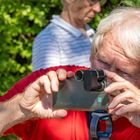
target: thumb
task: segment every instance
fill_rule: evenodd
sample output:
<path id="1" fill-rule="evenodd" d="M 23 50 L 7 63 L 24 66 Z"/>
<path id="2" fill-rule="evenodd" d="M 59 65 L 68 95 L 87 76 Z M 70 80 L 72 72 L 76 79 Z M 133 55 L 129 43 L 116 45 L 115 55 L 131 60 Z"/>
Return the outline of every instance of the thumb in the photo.
<path id="1" fill-rule="evenodd" d="M 54 113 L 56 118 L 58 118 L 67 116 L 67 111 L 65 110 L 56 110 L 55 113 Z"/>

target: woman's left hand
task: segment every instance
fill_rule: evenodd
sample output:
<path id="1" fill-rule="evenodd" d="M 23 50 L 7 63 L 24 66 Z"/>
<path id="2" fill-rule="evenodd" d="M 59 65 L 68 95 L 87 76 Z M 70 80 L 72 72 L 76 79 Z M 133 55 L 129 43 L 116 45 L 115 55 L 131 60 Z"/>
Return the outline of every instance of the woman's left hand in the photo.
<path id="1" fill-rule="evenodd" d="M 123 116 L 127 118 L 132 124 L 138 127 L 140 127 L 140 89 L 139 89 L 131 83 L 118 75 L 115 73 L 106 71 L 107 77 L 113 81 L 106 89 L 105 87 L 105 92 L 111 96 L 111 97 L 113 96 L 112 100 L 108 107 L 109 114 L 110 113 L 114 115 L 112 116 L 119 116 L 117 117 Z"/>

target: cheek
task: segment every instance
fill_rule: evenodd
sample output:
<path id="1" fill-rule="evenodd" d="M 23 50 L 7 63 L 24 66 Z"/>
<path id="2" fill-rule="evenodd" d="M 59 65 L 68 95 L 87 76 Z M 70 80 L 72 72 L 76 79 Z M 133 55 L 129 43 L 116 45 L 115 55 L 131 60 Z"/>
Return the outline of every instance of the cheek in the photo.
<path id="1" fill-rule="evenodd" d="M 93 10 L 88 9 L 84 14 L 85 18 L 89 18 L 93 19 L 95 15 L 94 14 Z"/>
<path id="2" fill-rule="evenodd" d="M 84 12 L 83 11 L 82 9 L 81 11 L 77 11 L 77 13 L 75 15 L 76 19 L 81 20 L 81 21 L 85 20 L 86 17 Z"/>
<path id="3" fill-rule="evenodd" d="M 140 82 L 139 78 L 135 77 L 123 76 L 122 77 L 130 82 L 139 88 L 140 88 Z M 139 76 L 138 75 L 138 77 L 139 77 Z"/>
<path id="4" fill-rule="evenodd" d="M 91 64 L 92 64 L 92 68 L 96 68 L 100 69 L 109 70 L 109 66 L 108 66 L 105 64 L 95 59 Z"/>
<path id="5" fill-rule="evenodd" d="M 95 59 L 94 58 L 90 58 L 91 63 L 91 67 L 94 68 L 98 67 L 97 66 L 97 63 Z"/>
<path id="6" fill-rule="evenodd" d="M 91 64 L 93 68 L 97 68 L 98 66 L 98 64 L 96 60 L 91 63 Z"/>
<path id="7" fill-rule="evenodd" d="M 87 15 L 91 16 L 92 18 L 94 15 L 94 11 L 90 9 L 89 9 L 87 13 Z"/>
<path id="8" fill-rule="evenodd" d="M 133 79 L 129 78 L 127 80 L 129 81 L 137 87 L 140 88 L 140 80 L 136 79 Z"/>
<path id="9" fill-rule="evenodd" d="M 92 11 L 90 7 L 84 7 L 81 12 L 84 17 L 93 17 L 94 14 L 93 9 Z"/>

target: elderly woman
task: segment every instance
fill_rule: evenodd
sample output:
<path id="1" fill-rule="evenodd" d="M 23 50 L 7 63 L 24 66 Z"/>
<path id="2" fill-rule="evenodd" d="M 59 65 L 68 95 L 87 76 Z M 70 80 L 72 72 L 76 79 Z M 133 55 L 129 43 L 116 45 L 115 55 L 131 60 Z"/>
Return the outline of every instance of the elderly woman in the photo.
<path id="1" fill-rule="evenodd" d="M 105 90 L 109 95 L 112 100 L 109 106 L 109 112 L 114 115 L 112 116 L 115 121 L 113 123 L 113 131 L 112 140 L 125 140 L 123 139 L 131 140 L 138 140 L 140 136 L 140 129 L 134 126 L 140 127 L 140 79 L 140 22 L 140 8 L 125 8 L 120 8 L 113 11 L 110 15 L 100 22 L 94 40 L 94 46 L 91 52 L 91 61 L 92 67 L 100 68 L 105 70 L 108 77 L 108 80 L 110 84 Z M 128 120 L 133 124 L 133 125 L 129 124 Z M 123 115 L 126 118 L 122 118 Z M 120 117 L 120 119 L 116 119 Z"/>
<path id="2" fill-rule="evenodd" d="M 90 66 L 89 57 L 90 53 L 90 49 L 92 45 L 92 39 L 94 34 L 94 30 L 90 28 L 90 26 L 86 23 L 92 20 L 96 14 L 96 13 L 100 12 L 100 4 L 98 0 L 61 0 L 63 7 L 63 9 L 60 15 L 53 15 L 52 20 L 51 20 L 49 25 L 39 33 L 35 39 L 33 46 L 32 62 L 33 70 L 33 71 L 38 70 L 42 68 L 46 68 L 54 66 L 65 65 L 80 65 L 89 67 Z"/>

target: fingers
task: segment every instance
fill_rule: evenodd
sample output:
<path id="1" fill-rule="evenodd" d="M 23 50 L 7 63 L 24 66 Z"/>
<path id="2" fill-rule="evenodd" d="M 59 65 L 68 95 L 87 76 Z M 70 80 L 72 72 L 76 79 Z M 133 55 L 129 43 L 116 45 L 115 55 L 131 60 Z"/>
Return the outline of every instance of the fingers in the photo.
<path id="1" fill-rule="evenodd" d="M 37 79 L 37 81 L 35 81 L 32 85 L 35 90 L 36 88 L 36 90 L 39 94 L 40 92 L 46 90 L 44 91 L 48 94 L 52 94 L 50 93 L 55 92 L 59 89 L 58 88 L 57 86 L 59 85 L 58 80 L 56 77 L 57 77 L 55 73 L 56 72 L 52 72 L 48 74 L 50 75 L 48 76 L 49 75 L 44 75 Z M 54 80 L 49 80 L 52 79 Z"/>
<path id="2" fill-rule="evenodd" d="M 125 92 L 126 90 L 130 90 L 131 92 L 135 92 L 133 94 L 137 92 L 138 92 L 138 88 L 133 85 L 133 84 L 126 80 L 122 81 L 120 81 L 117 79 L 116 78 L 117 82 L 114 82 L 109 85 L 109 86 L 104 89 L 105 92 L 111 96 L 115 97 L 116 96 L 120 94 L 121 93 Z M 119 77 L 120 79 L 120 76 Z"/>
<path id="3" fill-rule="evenodd" d="M 60 69 L 56 72 L 54 71 L 50 71 L 45 75 L 44 75 L 39 78 L 33 83 L 32 84 L 32 88 L 36 90 L 38 92 L 40 92 L 44 89 L 47 94 L 51 94 L 52 92 L 56 92 L 58 91 L 59 83 L 59 79 L 62 80 L 64 80 L 66 77 L 66 71 L 62 69 Z"/>
<path id="4" fill-rule="evenodd" d="M 70 71 L 69 72 L 65 72 L 67 71 L 63 69 L 59 69 L 56 71 L 50 71 L 45 75 L 44 75 L 37 79 L 37 81 L 36 81 L 32 84 L 32 88 L 36 90 L 38 92 L 42 91 L 40 90 L 44 88 L 45 92 L 48 94 L 52 94 L 52 92 L 58 92 L 59 88 L 59 80 L 61 81 L 66 79 L 67 77 L 71 77 L 75 74 L 74 73 Z"/>
<path id="5" fill-rule="evenodd" d="M 124 91 L 126 89 L 131 88 L 134 86 L 127 81 L 122 81 L 124 82 L 120 81 L 122 82 L 114 82 L 112 83 L 104 89 L 105 92 L 109 94 L 113 93 L 111 92 L 120 91 Z"/>
<path id="6" fill-rule="evenodd" d="M 32 83 L 33 84 L 27 85 L 29 86 L 25 89 L 25 93 L 27 93 L 26 96 L 27 94 L 29 98 L 30 95 L 30 97 L 34 97 L 38 96 L 38 94 L 45 90 L 47 93 L 51 93 L 50 84 L 49 79 L 47 75 L 44 75 L 42 76 Z"/>
<path id="7" fill-rule="evenodd" d="M 125 81 L 125 79 L 120 76 L 119 75 L 115 73 L 110 71 L 104 70 L 104 71 L 108 78 L 114 81 L 120 81 L 118 82 Z"/>
<path id="8" fill-rule="evenodd" d="M 67 77 L 70 78 L 74 76 L 74 72 L 70 71 L 67 72 Z"/>
<path id="9" fill-rule="evenodd" d="M 70 71 L 68 73 L 66 70 L 62 69 L 58 69 L 55 73 L 55 71 L 51 71 L 47 73 L 47 77 L 48 76 L 51 83 L 51 88 L 53 92 L 58 92 L 59 84 L 59 80 L 62 81 L 66 79 L 67 77 L 71 77 L 75 74 L 74 73 Z"/>
<path id="10" fill-rule="evenodd" d="M 67 111 L 65 110 L 56 110 L 56 112 L 55 110 L 53 114 L 54 118 L 66 117 L 65 116 L 67 115 Z"/>
<path id="11" fill-rule="evenodd" d="M 139 103 L 136 101 L 137 95 L 135 98 L 135 95 L 130 91 L 128 90 L 119 95 L 114 98 L 111 103 L 108 107 L 109 111 L 109 113 L 114 114 L 119 116 L 123 116 L 128 113 L 134 112 L 139 113 L 140 111 Z"/>
<path id="12" fill-rule="evenodd" d="M 139 112 L 137 110 L 137 105 L 134 103 L 130 103 L 132 104 L 124 105 L 115 112 L 116 115 L 122 115 L 120 116 L 126 115 L 129 111 L 129 113 L 132 112 L 137 112 L 139 115 Z"/>
<path id="13" fill-rule="evenodd" d="M 66 70 L 62 69 L 58 69 L 56 72 L 58 76 L 58 79 L 61 81 L 66 79 L 67 78 L 67 74 Z"/>
<path id="14" fill-rule="evenodd" d="M 121 104 L 119 104 L 114 108 L 108 108 L 108 112 L 111 114 L 115 114 L 116 111 L 124 105 L 120 103 Z"/>
<path id="15" fill-rule="evenodd" d="M 61 118 L 67 116 L 67 111 L 63 109 L 54 110 L 51 108 L 47 108 L 43 114 L 41 113 L 40 112 L 40 116 L 37 117 L 46 118 Z"/>
<path id="16" fill-rule="evenodd" d="M 32 86 L 29 86 L 37 92 L 40 92 L 42 88 L 44 88 L 46 92 L 46 93 L 51 94 L 53 92 L 58 92 L 59 88 L 58 90 L 59 86 L 59 80 L 61 80 L 61 81 L 66 79 L 67 77 L 71 77 L 75 74 L 74 73 L 69 71 L 70 72 L 67 72 L 63 69 L 59 69 L 56 71 L 50 71 L 45 75 L 44 75 L 39 78 L 33 83 L 32 82 Z"/>
<path id="17" fill-rule="evenodd" d="M 44 75 L 42 76 L 38 79 L 39 83 L 39 87 L 41 84 L 40 90 L 41 92 L 42 89 L 41 88 L 45 88 L 43 89 L 47 92 L 45 93 L 51 94 L 52 93 L 51 88 L 50 84 L 51 86 L 49 79 L 47 75 Z"/>
<path id="18" fill-rule="evenodd" d="M 109 104 L 109 108 L 113 108 L 117 106 L 118 104 L 123 103 L 127 104 L 131 102 L 139 102 L 139 98 L 140 94 L 139 94 L 140 92 L 138 88 L 133 85 L 129 82 L 127 81 L 123 81 L 125 82 L 115 82 L 109 85 L 105 90 L 105 92 L 109 94 L 110 95 L 116 95 L 116 97 L 114 97 L 110 105 Z"/>
<path id="19" fill-rule="evenodd" d="M 137 87 L 136 87 L 128 81 L 125 80 L 125 81 L 111 83 L 109 86 L 104 89 L 105 91 L 106 92 L 110 94 L 110 93 L 118 90 L 119 91 L 123 91 L 129 89 L 133 90 L 137 90 Z"/>
<path id="20" fill-rule="evenodd" d="M 118 104 L 126 102 L 124 103 L 126 103 L 130 101 L 131 97 L 130 93 L 131 95 L 130 91 L 125 91 L 127 92 L 122 93 L 115 97 L 114 97 L 112 101 L 108 107 L 108 108 L 112 109 L 116 107 Z"/>
<path id="21" fill-rule="evenodd" d="M 30 84 L 26 90 L 23 102 L 24 102 L 24 108 L 26 107 L 26 109 L 33 113 L 35 116 L 39 117 L 52 118 L 56 118 L 63 117 L 67 115 L 67 111 L 65 110 L 53 110 L 52 103 L 52 95 L 47 95 L 58 91 L 59 84 L 59 80 L 63 80 L 66 79 L 67 75 L 67 72 L 64 70 L 61 69 L 57 71 L 58 72 L 52 71 L 48 72 L 47 74 L 40 77 L 35 81 L 31 84 Z M 31 104 L 32 106 L 29 105 Z M 25 105 L 26 103 L 26 106 Z"/>
<path id="22" fill-rule="evenodd" d="M 47 73 L 47 75 L 49 79 L 50 84 L 50 88 L 52 92 L 57 92 L 58 90 L 59 85 L 59 81 L 57 73 L 55 71 L 51 71 Z"/>
<path id="23" fill-rule="evenodd" d="M 67 116 L 67 111 L 63 109 L 53 110 L 52 107 L 46 107 L 46 108 L 41 110 L 40 108 L 38 112 L 37 110 L 36 117 L 41 118 L 49 118 L 47 119 L 52 118 L 61 118 Z"/>
<path id="24" fill-rule="evenodd" d="M 113 114 L 111 117 L 113 121 L 114 121 L 120 118 L 122 116 L 118 116 Z"/>
<path id="25" fill-rule="evenodd" d="M 74 76 L 74 72 L 70 71 L 67 72 L 66 70 L 62 69 L 58 69 L 57 71 L 58 79 L 61 80 L 65 80 L 67 78 L 73 77 Z"/>
<path id="26" fill-rule="evenodd" d="M 111 83 L 108 87 L 104 89 L 106 93 L 107 93 L 112 97 L 111 95 L 115 95 L 108 107 L 108 111 L 110 114 L 114 114 L 111 116 L 114 118 L 117 116 L 123 116 L 129 119 L 133 124 L 137 126 L 137 125 L 134 123 L 138 121 L 135 119 L 132 120 L 131 118 L 135 118 L 133 117 L 138 116 L 139 118 L 140 110 L 140 90 L 135 86 L 131 83 L 120 76 L 112 72 L 106 71 L 105 72 L 106 74 L 109 82 L 111 82 Z"/>

